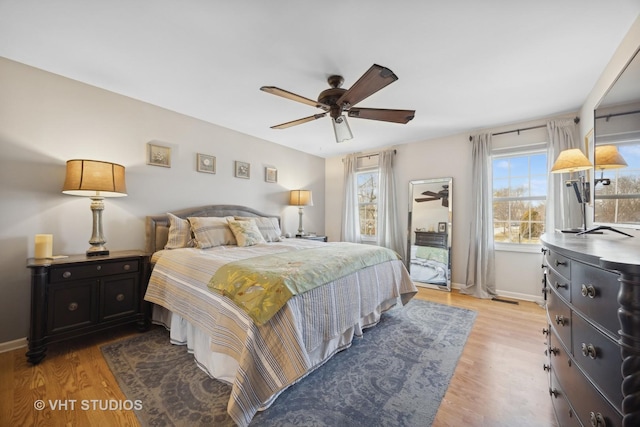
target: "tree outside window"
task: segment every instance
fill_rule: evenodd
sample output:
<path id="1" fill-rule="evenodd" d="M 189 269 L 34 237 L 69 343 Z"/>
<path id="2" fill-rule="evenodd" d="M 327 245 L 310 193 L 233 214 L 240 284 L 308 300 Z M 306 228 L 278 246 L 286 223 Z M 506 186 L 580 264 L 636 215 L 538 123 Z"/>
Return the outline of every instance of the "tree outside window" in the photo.
<path id="1" fill-rule="evenodd" d="M 377 235 L 377 219 L 378 209 L 377 205 L 378 197 L 378 188 L 379 172 L 376 170 L 357 173 L 358 202 L 359 208 L 360 233 L 363 240 L 375 240 Z"/>

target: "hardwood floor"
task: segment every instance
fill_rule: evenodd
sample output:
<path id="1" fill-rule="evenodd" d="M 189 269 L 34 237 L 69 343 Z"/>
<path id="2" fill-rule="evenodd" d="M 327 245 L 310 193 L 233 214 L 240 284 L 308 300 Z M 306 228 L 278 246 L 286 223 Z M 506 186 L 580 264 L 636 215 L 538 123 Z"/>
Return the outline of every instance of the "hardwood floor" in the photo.
<path id="1" fill-rule="evenodd" d="M 544 361 L 544 338 L 541 332 L 546 323 L 544 310 L 534 303 L 521 302 L 517 305 L 479 299 L 459 294 L 420 288 L 417 298 L 478 311 L 478 315 L 447 392 L 441 404 L 433 426 L 556 426 L 551 406 L 546 375 L 542 368 Z M 114 409 L 100 410 L 98 401 L 114 400 L 122 403 L 125 399 L 102 356 L 99 345 L 137 333 L 133 328 L 51 346 L 42 364 L 32 366 L 26 362 L 24 348 L 0 354 L 0 426 L 77 426 L 84 425 L 139 426 L 138 421 L 132 411 Z M 37 400 L 44 400 L 45 410 L 35 410 Z M 63 403 L 68 407 L 53 409 L 52 405 Z"/>

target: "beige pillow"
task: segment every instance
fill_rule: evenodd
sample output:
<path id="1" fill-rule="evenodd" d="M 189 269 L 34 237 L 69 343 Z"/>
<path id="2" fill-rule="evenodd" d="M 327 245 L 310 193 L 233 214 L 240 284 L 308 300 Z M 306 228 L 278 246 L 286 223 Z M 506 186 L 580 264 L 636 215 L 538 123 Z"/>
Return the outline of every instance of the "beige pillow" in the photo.
<path id="1" fill-rule="evenodd" d="M 190 224 L 188 220 L 180 218 L 170 213 L 167 213 L 169 220 L 169 230 L 167 242 L 164 248 L 167 249 L 174 249 L 188 247 L 193 247 L 193 243 Z"/>
<path id="2" fill-rule="evenodd" d="M 253 219 L 237 221 L 232 219 L 228 221 L 229 226 L 235 237 L 237 242 L 237 245 L 242 247 L 255 245 L 259 243 L 266 243 L 265 240 Z"/>
<path id="3" fill-rule="evenodd" d="M 274 217 L 240 217 L 236 216 L 235 219 L 239 221 L 253 220 L 260 231 L 262 235 L 266 242 L 276 242 L 281 241 L 281 235 L 282 233 L 280 228 L 278 219 Z"/>
<path id="4" fill-rule="evenodd" d="M 191 229 L 195 238 L 196 246 L 201 249 L 224 245 L 236 245 L 236 240 L 228 224 L 229 219 L 233 220 L 233 217 L 187 217 L 191 225 Z"/>

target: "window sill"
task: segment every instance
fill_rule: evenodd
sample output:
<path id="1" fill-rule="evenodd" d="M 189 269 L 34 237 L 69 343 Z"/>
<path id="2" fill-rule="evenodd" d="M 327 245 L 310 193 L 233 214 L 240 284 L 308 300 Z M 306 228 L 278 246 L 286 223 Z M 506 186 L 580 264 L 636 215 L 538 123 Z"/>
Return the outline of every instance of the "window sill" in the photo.
<path id="1" fill-rule="evenodd" d="M 526 244 L 504 243 L 495 243 L 495 251 L 513 252 L 530 253 L 535 253 L 540 254 L 542 247 L 540 244 Z"/>

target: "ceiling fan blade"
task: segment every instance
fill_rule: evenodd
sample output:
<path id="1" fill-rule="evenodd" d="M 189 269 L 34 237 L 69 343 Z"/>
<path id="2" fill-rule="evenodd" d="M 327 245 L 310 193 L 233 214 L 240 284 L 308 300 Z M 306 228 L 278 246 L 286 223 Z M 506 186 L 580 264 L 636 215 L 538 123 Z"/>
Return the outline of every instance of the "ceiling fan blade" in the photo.
<path id="1" fill-rule="evenodd" d="M 449 207 L 449 203 L 448 198 L 443 198 L 442 201 L 442 206 L 445 207 Z"/>
<path id="2" fill-rule="evenodd" d="M 430 197 L 432 198 L 416 198 L 415 200 L 416 202 L 420 202 L 431 201 L 438 200 L 441 198 Z"/>
<path id="3" fill-rule="evenodd" d="M 421 193 L 422 195 L 429 196 L 437 198 L 441 198 L 442 196 L 441 194 L 430 191 L 426 191 Z"/>
<path id="4" fill-rule="evenodd" d="M 370 69 L 364 74 L 338 99 L 337 104 L 343 106 L 346 102 L 347 107 L 356 105 L 359 102 L 398 79 L 398 77 L 389 69 L 379 65 L 375 64 L 370 67 Z"/>
<path id="5" fill-rule="evenodd" d="M 348 110 L 348 116 L 350 117 L 399 123 L 406 124 L 415 117 L 415 110 L 406 110 L 384 109 L 360 108 L 352 108 Z"/>
<path id="6" fill-rule="evenodd" d="M 264 86 L 259 89 L 265 92 L 299 102 L 322 109 L 327 111 L 331 108 L 327 105 L 319 102 L 296 94 L 273 86 Z"/>
<path id="7" fill-rule="evenodd" d="M 270 127 L 273 129 L 283 129 L 297 125 L 305 123 L 325 117 L 327 113 L 320 113 L 312 116 L 307 117 L 288 122 L 273 126 Z"/>

